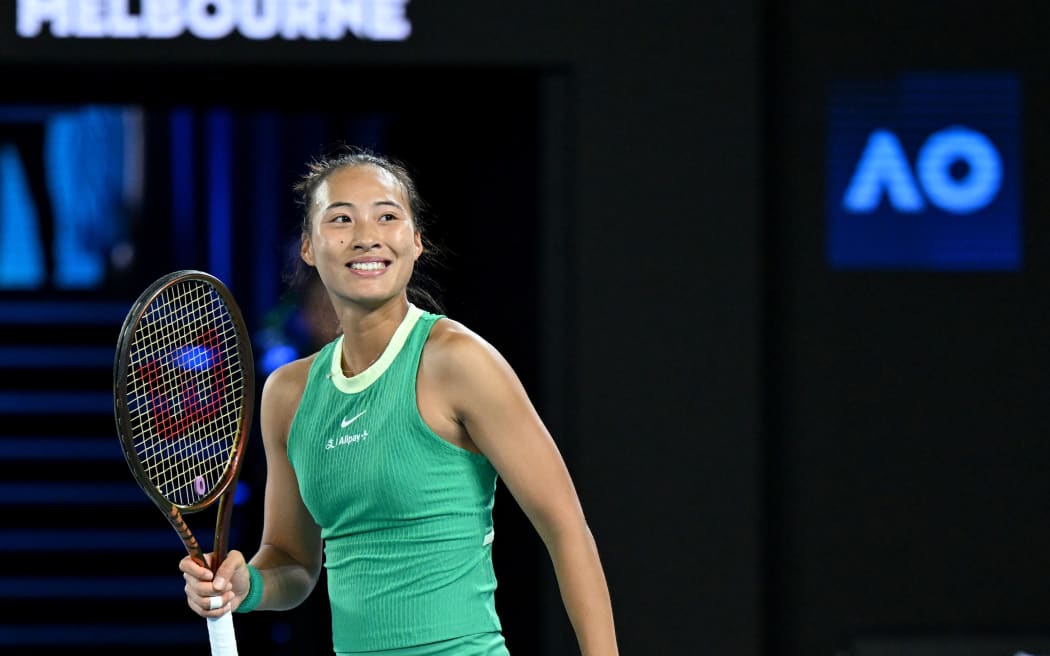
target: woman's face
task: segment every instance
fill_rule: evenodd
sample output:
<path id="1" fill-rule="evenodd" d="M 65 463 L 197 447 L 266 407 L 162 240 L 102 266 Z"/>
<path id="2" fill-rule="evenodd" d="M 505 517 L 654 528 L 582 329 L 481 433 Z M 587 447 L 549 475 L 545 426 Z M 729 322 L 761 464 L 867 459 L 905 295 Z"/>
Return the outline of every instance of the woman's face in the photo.
<path id="1" fill-rule="evenodd" d="M 301 256 L 306 263 L 315 266 L 324 285 L 333 296 L 375 307 L 405 292 L 416 262 L 422 251 L 422 244 L 402 186 L 398 179 L 384 169 L 369 164 L 342 169 L 332 173 L 318 186 L 309 209 L 310 229 L 301 244 Z"/>

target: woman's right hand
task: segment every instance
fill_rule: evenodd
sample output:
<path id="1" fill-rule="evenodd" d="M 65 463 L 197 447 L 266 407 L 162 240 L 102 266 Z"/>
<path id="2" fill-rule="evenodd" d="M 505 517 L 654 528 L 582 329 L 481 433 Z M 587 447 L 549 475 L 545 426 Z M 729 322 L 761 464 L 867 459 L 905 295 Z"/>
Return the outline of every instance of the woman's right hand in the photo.
<path id="1" fill-rule="evenodd" d="M 230 550 L 216 573 L 196 562 L 188 555 L 180 561 L 179 568 L 186 582 L 185 589 L 188 607 L 202 617 L 219 617 L 237 608 L 248 593 L 250 582 L 250 577 L 243 554 L 236 550 Z M 210 564 L 213 554 L 209 553 L 204 556 Z"/>

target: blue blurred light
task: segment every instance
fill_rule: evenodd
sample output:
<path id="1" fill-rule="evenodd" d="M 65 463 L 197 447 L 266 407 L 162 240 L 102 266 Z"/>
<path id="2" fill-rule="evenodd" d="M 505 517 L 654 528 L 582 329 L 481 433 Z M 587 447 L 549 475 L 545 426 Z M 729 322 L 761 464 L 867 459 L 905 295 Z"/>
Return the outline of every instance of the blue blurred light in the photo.
<path id="1" fill-rule="evenodd" d="M 290 345 L 286 344 L 276 344 L 267 348 L 263 353 L 260 359 L 260 367 L 264 375 L 268 375 L 282 365 L 292 361 L 298 357 L 298 353 L 296 349 Z"/>
<path id="2" fill-rule="evenodd" d="M 46 279 L 43 251 L 38 230 L 38 215 L 30 194 L 27 178 L 16 149 L 11 145 L 0 144 L 0 289 L 33 289 L 42 286 Z"/>
<path id="3" fill-rule="evenodd" d="M 189 345 L 178 348 L 172 355 L 172 359 L 175 365 L 184 370 L 200 372 L 209 370 L 213 365 L 215 359 L 213 350 L 207 347 L 196 345 Z"/>
<path id="4" fill-rule="evenodd" d="M 250 484 L 243 481 L 238 481 L 235 489 L 234 498 L 234 505 L 237 506 L 247 503 L 252 498 L 252 490 Z"/>

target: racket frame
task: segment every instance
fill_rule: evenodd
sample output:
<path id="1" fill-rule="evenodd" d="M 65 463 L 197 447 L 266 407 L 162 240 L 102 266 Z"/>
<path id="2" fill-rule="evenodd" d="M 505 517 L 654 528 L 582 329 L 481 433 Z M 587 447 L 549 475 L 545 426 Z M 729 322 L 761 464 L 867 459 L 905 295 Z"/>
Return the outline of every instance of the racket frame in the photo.
<path id="1" fill-rule="evenodd" d="M 114 365 L 114 407 L 116 427 L 124 456 L 138 485 L 165 516 L 182 539 L 189 555 L 199 564 L 215 571 L 225 558 L 235 490 L 253 417 L 255 381 L 254 360 L 250 338 L 240 309 L 229 289 L 216 277 L 204 271 L 186 269 L 169 273 L 158 279 L 143 291 L 128 312 L 119 334 Z M 240 421 L 234 451 L 219 482 L 204 496 L 193 504 L 176 504 L 164 497 L 154 486 L 135 452 L 131 417 L 126 402 L 128 393 L 127 382 L 131 344 L 137 328 L 147 309 L 164 291 L 177 284 L 195 279 L 211 286 L 217 292 L 229 313 L 237 339 L 238 351 L 243 379 L 243 395 Z M 184 514 L 196 513 L 212 506 L 218 498 L 219 505 L 217 510 L 212 562 L 209 566 L 197 541 L 183 518 Z"/>

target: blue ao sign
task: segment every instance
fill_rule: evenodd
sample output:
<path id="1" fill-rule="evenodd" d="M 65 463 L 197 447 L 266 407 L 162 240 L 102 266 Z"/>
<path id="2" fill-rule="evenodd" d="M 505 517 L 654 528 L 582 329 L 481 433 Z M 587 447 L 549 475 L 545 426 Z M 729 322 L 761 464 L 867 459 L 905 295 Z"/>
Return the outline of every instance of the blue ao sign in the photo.
<path id="1" fill-rule="evenodd" d="M 1021 88 L 1017 77 L 1009 74 L 939 75 L 915 73 L 891 80 L 840 82 L 833 87 L 830 103 L 828 143 L 826 256 L 834 269 L 879 270 L 1018 271 L 1023 260 L 1020 131 Z"/>

